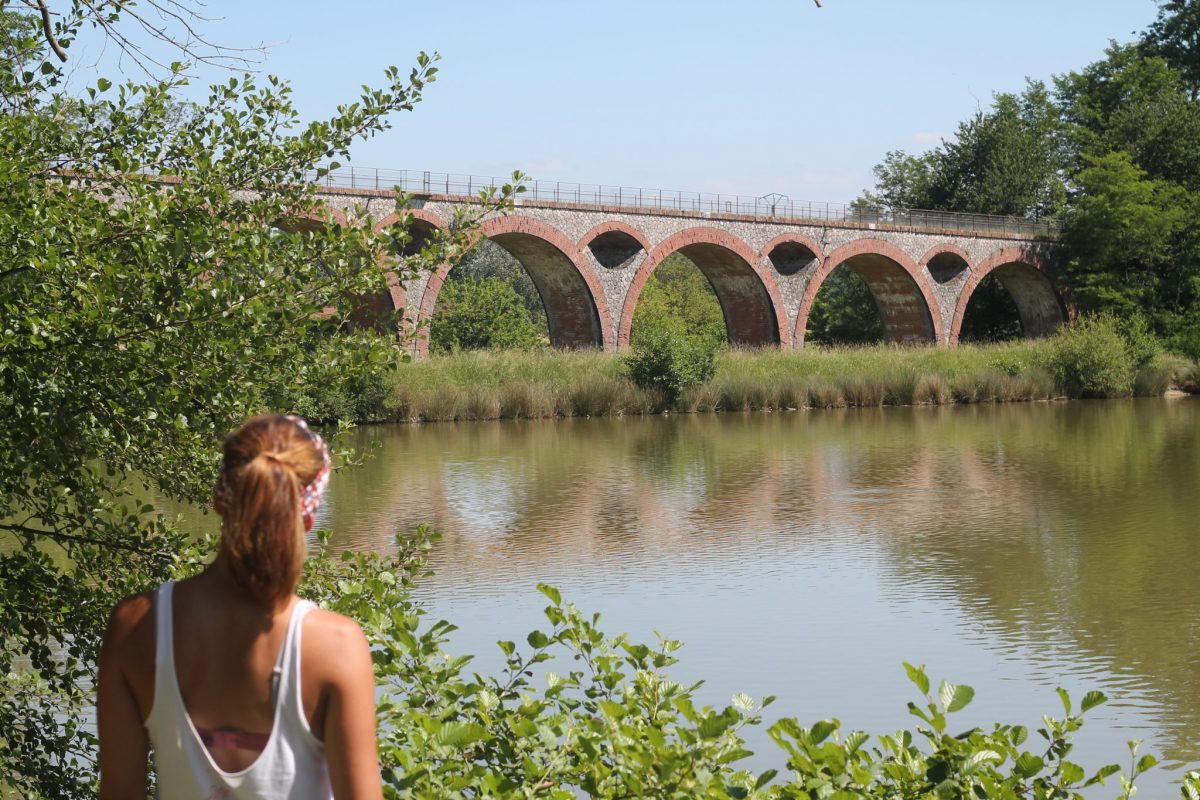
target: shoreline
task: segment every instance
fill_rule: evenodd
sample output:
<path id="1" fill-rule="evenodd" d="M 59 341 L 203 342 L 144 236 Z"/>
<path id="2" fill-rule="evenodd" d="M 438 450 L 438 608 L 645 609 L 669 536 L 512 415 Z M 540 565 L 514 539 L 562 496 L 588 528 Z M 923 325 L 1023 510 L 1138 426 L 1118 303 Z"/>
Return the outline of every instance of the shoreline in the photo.
<path id="1" fill-rule="evenodd" d="M 302 399 L 297 412 L 312 420 L 352 420 L 358 423 L 414 423 L 706 413 L 952 405 L 1066 400 L 1100 396 L 1093 392 L 1071 392 L 1057 373 L 1053 338 L 991 345 L 964 345 L 957 348 L 910 348 L 887 345 L 778 351 L 723 350 L 717 354 L 715 374 L 705 382 L 685 388 L 675 403 L 667 403 L 658 391 L 637 386 L 625 373 L 622 354 L 593 351 L 476 351 L 400 364 L 395 369 L 376 376 L 372 384 L 358 387 L 323 387 L 323 395 Z M 1112 397 L 1178 397 L 1200 393 L 1200 367 L 1185 358 L 1163 353 L 1135 370 L 1127 390 Z"/>

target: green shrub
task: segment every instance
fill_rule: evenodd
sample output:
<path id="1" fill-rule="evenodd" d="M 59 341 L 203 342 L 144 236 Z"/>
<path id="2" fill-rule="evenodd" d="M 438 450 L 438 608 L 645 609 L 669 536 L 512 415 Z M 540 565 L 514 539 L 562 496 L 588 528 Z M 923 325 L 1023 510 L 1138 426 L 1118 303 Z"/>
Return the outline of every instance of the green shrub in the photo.
<path id="1" fill-rule="evenodd" d="M 1129 356 L 1135 369 L 1148 365 L 1160 355 L 1163 349 L 1161 341 L 1150 328 L 1146 316 L 1139 312 L 1119 319 L 1114 316 L 1108 317 L 1113 327 L 1125 341 Z"/>
<path id="2" fill-rule="evenodd" d="M 1159 356 L 1139 368 L 1135 376 L 1133 390 L 1135 395 L 1141 397 L 1160 397 L 1171 388 L 1175 374 L 1175 365 L 1167 359 Z"/>
<path id="3" fill-rule="evenodd" d="M 1049 360 L 1050 370 L 1065 392 L 1072 397 L 1122 397 L 1132 395 L 1135 373 L 1135 364 L 1125 337 L 1121 332 L 1122 325 L 1115 317 L 1108 315 L 1096 315 L 1082 318 L 1060 328 L 1053 340 Z"/>
<path id="4" fill-rule="evenodd" d="M 535 324 L 521 297 L 511 283 L 499 277 L 478 278 L 469 276 L 460 280 L 448 280 L 442 287 L 429 330 L 430 352 L 440 354 L 469 350 L 494 348 L 503 349 L 530 349 L 545 343 L 543 334 Z"/>
<path id="5" fill-rule="evenodd" d="M 715 348 L 709 340 L 688 336 L 671 326 L 663 325 L 645 330 L 634 345 L 631 353 L 623 359 L 623 365 L 630 379 L 641 388 L 661 393 L 668 406 L 674 406 L 684 391 L 711 378 L 715 369 Z"/>
<path id="6" fill-rule="evenodd" d="M 1200 362 L 1200 308 L 1192 310 L 1186 314 L 1172 315 L 1166 318 L 1165 322 L 1171 332 L 1168 336 L 1166 342 L 1167 346 L 1171 351 L 1185 356 L 1193 361 Z"/>

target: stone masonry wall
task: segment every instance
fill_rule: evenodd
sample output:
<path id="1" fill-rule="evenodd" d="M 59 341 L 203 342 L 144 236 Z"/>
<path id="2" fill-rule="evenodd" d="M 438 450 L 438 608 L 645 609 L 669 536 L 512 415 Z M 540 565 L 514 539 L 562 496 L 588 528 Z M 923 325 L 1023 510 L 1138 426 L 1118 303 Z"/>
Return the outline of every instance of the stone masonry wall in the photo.
<path id="1" fill-rule="evenodd" d="M 614 350 L 627 344 L 639 292 L 655 266 L 670 253 L 681 250 L 705 272 L 721 300 L 732 340 L 745 344 L 801 347 L 808 313 L 821 282 L 836 267 L 844 263 L 860 274 L 872 289 L 890 340 L 956 344 L 967 301 L 981 279 L 994 269 L 1013 296 L 1029 335 L 1044 335 L 1065 318 L 1065 308 L 1055 289 L 1051 264 L 1054 243 L 1013 236 L 903 229 L 880 225 L 783 222 L 727 215 L 600 208 L 519 201 L 514 212 L 484 220 L 484 232 L 519 258 L 526 258 L 552 320 L 551 340 L 573 347 L 587 344 Z M 384 224 L 395 219 L 395 198 L 388 192 L 329 189 L 321 193 L 337 217 L 354 219 L 365 211 Z M 414 320 L 431 316 L 446 270 L 407 281 L 393 297 Z M 463 199 L 436 195 L 417 200 L 413 212 L 428 224 L 445 225 Z M 615 230 L 620 241 L 633 243 L 634 255 L 618 262 L 599 251 L 610 266 L 603 266 L 588 246 L 601 234 L 611 241 Z M 815 256 L 798 269 L 776 267 L 770 256 L 780 245 Z"/>

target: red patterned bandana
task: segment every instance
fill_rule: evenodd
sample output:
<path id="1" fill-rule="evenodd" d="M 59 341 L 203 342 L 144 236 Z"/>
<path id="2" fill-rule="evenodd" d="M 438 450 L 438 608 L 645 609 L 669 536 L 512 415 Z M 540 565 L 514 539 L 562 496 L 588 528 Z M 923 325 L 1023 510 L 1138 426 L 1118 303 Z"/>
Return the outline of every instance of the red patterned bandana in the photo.
<path id="1" fill-rule="evenodd" d="M 323 465 L 313 480 L 301 488 L 300 503 L 301 511 L 306 525 L 310 525 L 322 501 L 324 492 L 328 484 L 331 470 L 331 456 L 321 436 L 310 430 L 303 418 L 289 414 L 285 418 L 300 428 L 310 437 L 323 460 Z M 223 515 L 232 503 L 232 490 L 227 479 L 225 464 L 222 462 L 214 495 L 216 511 Z"/>

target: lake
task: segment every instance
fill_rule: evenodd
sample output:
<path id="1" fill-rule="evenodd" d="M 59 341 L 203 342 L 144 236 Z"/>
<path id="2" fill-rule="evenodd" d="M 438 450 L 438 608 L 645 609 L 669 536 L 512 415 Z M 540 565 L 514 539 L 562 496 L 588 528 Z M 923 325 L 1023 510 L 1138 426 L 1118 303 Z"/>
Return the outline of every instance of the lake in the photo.
<path id="1" fill-rule="evenodd" d="M 672 673 L 679 680 L 705 679 L 701 699 L 724 706 L 734 692 L 778 696 L 766 717 L 796 716 L 806 723 L 836 715 L 848 729 L 884 733 L 912 723 L 904 704 L 917 698 L 900 662 L 925 663 L 932 678 L 971 684 L 978 694 L 958 727 L 1000 721 L 1038 727 L 1041 714 L 1062 711 L 1053 689 L 1103 690 L 1111 701 L 1089 714 L 1075 755 L 1090 769 L 1112 761 L 1128 767 L 1125 740 L 1139 738 L 1168 762 L 1140 781 L 1143 797 L 1175 796 L 1171 782 L 1200 756 L 1200 661 L 1194 652 L 1200 627 L 1200 403 L 1192 399 L 1139 400 L 391 426 L 358 429 L 352 438 L 379 446 L 365 466 L 336 474 L 318 523 L 334 531 L 334 547 L 387 551 L 395 534 L 427 522 L 443 532 L 418 593 L 433 616 L 457 623 L 452 651 L 477 654 L 475 670 L 499 669 L 498 638 L 518 641 L 543 622 L 537 582 L 549 582 L 584 610 L 602 612 L 602 628 L 652 642 L 656 631 L 685 642 Z M 754 767 L 783 766 L 783 754 L 759 732 L 751 734 Z"/>

